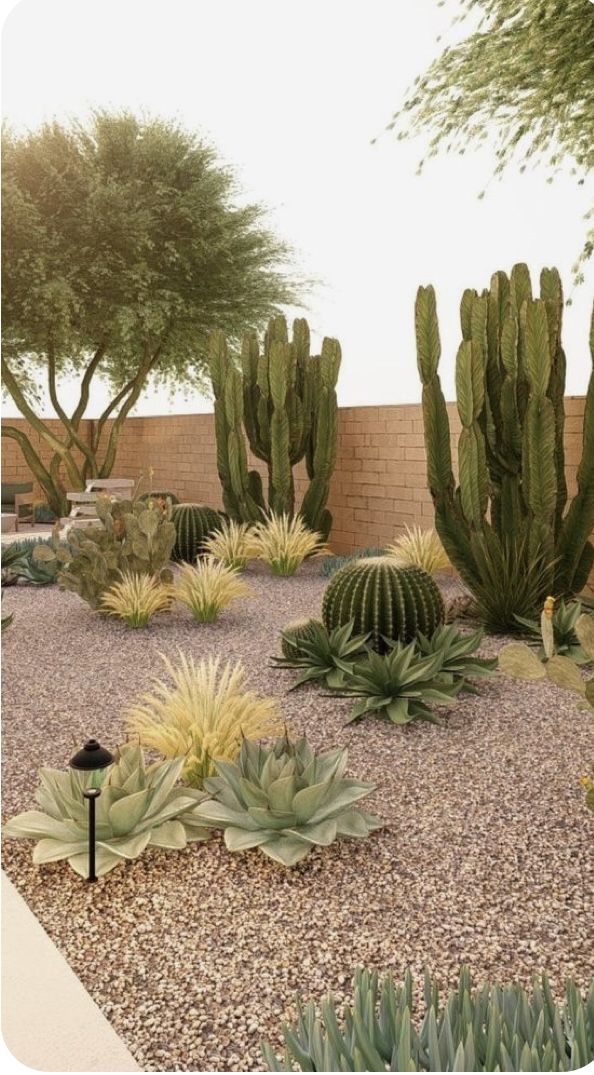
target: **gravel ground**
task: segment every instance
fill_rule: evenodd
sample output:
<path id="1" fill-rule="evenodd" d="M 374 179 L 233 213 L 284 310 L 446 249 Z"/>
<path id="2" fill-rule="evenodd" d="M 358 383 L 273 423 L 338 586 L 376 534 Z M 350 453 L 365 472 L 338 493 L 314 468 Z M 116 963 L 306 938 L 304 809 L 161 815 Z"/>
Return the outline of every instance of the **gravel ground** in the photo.
<path id="1" fill-rule="evenodd" d="M 349 703 L 309 689 L 286 695 L 293 674 L 269 667 L 280 629 L 289 619 L 318 612 L 325 583 L 312 563 L 294 580 L 275 579 L 256 567 L 248 573 L 255 597 L 211 626 L 194 625 L 182 609 L 140 633 L 93 615 L 76 597 L 53 588 L 7 590 L 2 613 L 15 612 L 14 624 L 4 637 L 3 816 L 31 807 L 38 764 L 61 766 L 90 733 L 112 746 L 122 739 L 121 711 L 159 672 L 159 653 L 175 654 L 177 647 L 198 656 L 212 652 L 246 661 L 252 688 L 283 695 L 283 710 L 292 729 L 306 733 L 317 747 L 349 746 L 351 772 L 378 785 L 368 808 L 384 817 L 387 827 L 364 841 L 343 842 L 316 852 L 287 872 L 256 852 L 230 856 L 218 836 L 181 853 L 153 851 L 88 887 L 63 864 L 34 868 L 28 842 L 4 841 L 4 868 L 144 1070 L 260 1070 L 259 1040 L 280 1041 L 280 1022 L 293 1014 L 295 995 L 348 997 L 352 969 L 363 962 L 400 977 L 408 964 L 418 976 L 426 963 L 445 986 L 454 980 L 460 962 L 469 963 L 475 976 L 530 981 L 532 974 L 546 968 L 557 992 L 571 973 L 582 986 L 591 979 L 594 930 L 594 817 L 585 809 L 579 779 L 594 757 L 594 716 L 579 709 L 573 697 L 548 683 L 519 683 L 499 677 L 481 687 L 481 695 L 458 701 L 441 728 L 423 723 L 402 730 L 374 719 L 344 728 Z M 489 640 L 484 653 L 493 652 L 499 643 Z"/>

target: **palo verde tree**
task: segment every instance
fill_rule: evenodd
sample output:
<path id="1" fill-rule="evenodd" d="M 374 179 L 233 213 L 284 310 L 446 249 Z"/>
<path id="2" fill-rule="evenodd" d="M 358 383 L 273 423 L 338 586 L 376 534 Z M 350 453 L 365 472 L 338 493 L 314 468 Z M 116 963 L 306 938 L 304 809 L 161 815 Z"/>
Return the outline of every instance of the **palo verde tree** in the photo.
<path id="1" fill-rule="evenodd" d="M 86 478 L 110 476 L 123 424 L 149 380 L 169 387 L 206 383 L 206 340 L 212 330 L 221 329 L 233 338 L 259 326 L 283 304 L 294 300 L 293 288 L 284 271 L 288 250 L 264 227 L 262 207 L 238 202 L 233 174 L 219 164 L 212 148 L 173 122 L 137 119 L 133 114 L 97 112 L 87 125 L 51 123 L 25 136 L 3 131 L 2 384 L 33 431 L 34 439 L 14 424 L 3 423 L 2 434 L 16 441 L 54 512 L 65 513 L 67 489 L 83 489 Z M 109 404 L 93 424 L 91 437 L 83 435 L 82 424 L 96 377 L 106 380 L 112 389 Z M 67 411 L 59 399 L 59 380 L 65 376 L 78 378 L 80 393 L 75 407 Z M 38 416 L 39 391 L 45 385 L 61 429 Z"/>
<path id="2" fill-rule="evenodd" d="M 464 153 L 472 142 L 491 144 L 496 133 L 496 175 L 512 162 L 522 171 L 530 161 L 545 161 L 552 178 L 563 163 L 569 162 L 581 180 L 594 170 L 594 4 L 588 0 L 461 0 L 461 18 L 481 14 L 478 26 L 464 40 L 446 49 L 416 81 L 402 108 L 394 116 L 389 128 L 397 130 L 399 139 L 422 129 L 431 135 L 429 156 L 443 149 Z M 575 272 L 578 282 L 582 277 L 580 266 L 594 250 L 594 228 L 590 228 Z"/>

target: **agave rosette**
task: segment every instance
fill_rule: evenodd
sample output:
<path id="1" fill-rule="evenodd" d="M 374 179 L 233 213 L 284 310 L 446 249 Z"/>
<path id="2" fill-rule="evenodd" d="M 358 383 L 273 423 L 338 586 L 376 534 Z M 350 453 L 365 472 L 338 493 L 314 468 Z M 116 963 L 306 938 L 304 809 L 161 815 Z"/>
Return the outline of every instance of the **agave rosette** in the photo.
<path id="1" fill-rule="evenodd" d="M 450 704 L 462 688 L 462 681 L 448 681 L 442 674 L 442 656 L 440 652 L 426 657 L 420 656 L 415 641 L 405 646 L 399 642 L 383 656 L 371 650 L 364 661 L 356 663 L 352 674 L 347 679 L 342 693 L 346 696 L 360 698 L 349 717 L 347 723 L 357 720 L 369 713 L 387 716 L 394 724 L 405 725 L 417 719 L 440 724 L 440 718 L 426 703 Z"/>
<path id="2" fill-rule="evenodd" d="M 98 876 L 106 874 L 125 860 L 135 859 L 147 848 L 184 849 L 188 842 L 208 839 L 209 832 L 196 812 L 204 796 L 200 791 L 177 784 L 183 764 L 182 757 L 145 767 L 142 749 L 138 745 L 126 744 L 119 748 L 117 761 L 102 770 L 90 772 L 65 771 L 43 768 L 39 770 L 40 784 L 35 797 L 41 809 L 23 812 L 10 820 L 3 828 L 7 837 L 37 839 L 32 862 L 41 865 L 65 859 L 76 873 L 86 877 L 88 865 L 88 805 L 82 793 L 87 787 L 100 787 L 101 794 L 96 801 L 96 871 Z"/>
<path id="3" fill-rule="evenodd" d="M 588 663 L 592 660 L 581 646 L 576 630 L 577 623 L 583 613 L 582 603 L 578 600 L 566 604 L 562 599 L 554 605 L 552 620 L 554 650 L 556 654 L 568 657 L 578 665 Z M 544 660 L 546 656 L 543 643 L 542 628 L 541 620 L 532 619 L 517 615 L 515 619 L 519 625 L 525 629 L 529 645 L 537 647 L 537 652 L 539 659 Z"/>
<path id="4" fill-rule="evenodd" d="M 257 847 L 269 857 L 287 867 L 295 865 L 316 846 L 328 846 L 340 837 L 364 837 L 382 825 L 379 819 L 362 811 L 355 805 L 374 790 L 374 786 L 344 776 L 348 758 L 346 748 L 338 748 L 316 755 L 305 738 L 293 742 L 285 735 L 269 746 L 245 739 L 237 763 L 217 761 L 218 776 L 205 779 L 204 786 L 210 798 L 197 807 L 197 815 L 204 824 L 223 829 L 227 849 L 235 852 Z"/>
<path id="5" fill-rule="evenodd" d="M 479 658 L 476 653 L 482 641 L 484 632 L 481 628 L 470 634 L 459 633 L 455 627 L 441 625 L 429 639 L 420 632 L 417 638 L 417 647 L 420 654 L 426 656 L 440 654 L 443 661 L 439 675 L 450 682 L 461 681 L 461 689 L 469 693 L 478 693 L 468 678 L 486 678 L 491 676 L 497 667 L 497 658 Z"/>
<path id="6" fill-rule="evenodd" d="M 287 640 L 296 652 L 295 656 L 273 658 L 278 666 L 302 669 L 301 674 L 291 688 L 291 691 L 310 681 L 322 681 L 331 689 L 339 689 L 344 685 L 346 676 L 352 674 L 355 659 L 367 652 L 367 641 L 370 634 L 353 636 L 354 620 L 328 633 L 323 624 L 312 621 L 309 626 L 309 637 L 296 638 L 288 633 Z"/>

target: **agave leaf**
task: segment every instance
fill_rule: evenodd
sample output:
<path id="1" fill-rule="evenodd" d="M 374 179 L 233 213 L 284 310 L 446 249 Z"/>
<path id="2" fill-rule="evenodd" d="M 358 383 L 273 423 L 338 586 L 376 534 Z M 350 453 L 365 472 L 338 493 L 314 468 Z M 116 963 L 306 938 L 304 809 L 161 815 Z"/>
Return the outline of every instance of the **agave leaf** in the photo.
<path id="1" fill-rule="evenodd" d="M 300 790 L 294 797 L 292 806 L 299 823 L 303 824 L 309 822 L 313 817 L 318 809 L 327 797 L 331 786 L 330 781 L 326 780 L 323 782 L 311 785 Z"/>
<path id="2" fill-rule="evenodd" d="M 269 857 L 285 866 L 289 867 L 294 865 L 306 856 L 310 850 L 310 844 L 300 839 L 283 835 L 282 837 L 276 836 L 270 838 L 265 842 L 261 844 L 262 851 Z"/>
<path id="3" fill-rule="evenodd" d="M 328 846 L 336 839 L 337 831 L 337 826 L 336 821 L 331 819 L 319 821 L 315 823 L 303 825 L 297 832 L 288 828 L 287 832 L 289 836 L 293 835 L 312 844 Z"/>
<path id="4" fill-rule="evenodd" d="M 147 805 L 149 801 L 149 793 L 146 788 L 133 794 L 129 794 L 113 803 L 109 811 L 109 821 L 115 836 L 122 836 L 133 831 L 141 820 L 146 814 Z"/>
<path id="5" fill-rule="evenodd" d="M 36 839 L 48 838 L 52 840 L 65 841 L 71 841 L 80 837 L 80 829 L 76 825 L 65 820 L 60 822 L 39 811 L 34 810 L 24 812 L 9 820 L 4 827 L 4 832 L 7 836 Z"/>
<path id="6" fill-rule="evenodd" d="M 186 829 L 181 821 L 173 819 L 164 823 L 151 830 L 149 842 L 151 846 L 154 846 L 171 849 L 181 849 L 185 848 L 187 841 Z"/>
<path id="7" fill-rule="evenodd" d="M 105 842 L 97 840 L 97 848 L 102 847 L 111 853 L 124 858 L 133 859 L 139 856 L 149 843 L 151 836 L 151 829 L 144 832 L 120 837 Z"/>
<path id="8" fill-rule="evenodd" d="M 268 799 L 272 810 L 283 812 L 290 812 L 296 791 L 296 784 L 295 777 L 293 775 L 279 778 L 269 785 L 268 792 Z"/>
<path id="9" fill-rule="evenodd" d="M 122 858 L 111 852 L 108 848 L 97 846 L 95 862 L 95 872 L 98 877 L 103 876 L 109 872 L 115 867 L 122 863 Z M 72 869 L 84 879 L 88 876 L 88 853 L 79 853 L 68 856 L 68 862 Z"/>
<path id="10" fill-rule="evenodd" d="M 260 846 L 270 839 L 270 832 L 265 829 L 259 829 L 255 831 L 249 831 L 244 828 L 229 826 L 225 830 L 224 837 L 227 848 L 232 852 L 244 850 Z"/>
<path id="11" fill-rule="evenodd" d="M 400 697 L 393 700 L 385 707 L 386 712 L 390 720 L 395 724 L 403 725 L 411 721 L 412 717 L 409 711 L 409 699 Z"/>
<path id="12" fill-rule="evenodd" d="M 242 801 L 249 807 L 255 807 L 259 806 L 265 808 L 268 806 L 268 794 L 258 784 L 243 777 L 241 777 L 239 781 L 242 797 Z M 262 782 L 264 785 L 264 779 L 262 776 Z"/>
<path id="13" fill-rule="evenodd" d="M 297 820 L 295 811 L 276 811 L 259 807 L 248 807 L 248 814 L 259 827 L 263 828 L 267 828 L 274 831 L 294 826 Z"/>
<path id="14" fill-rule="evenodd" d="M 88 854 L 88 839 L 68 840 L 61 840 L 57 839 L 43 838 L 36 845 L 33 851 L 32 860 L 35 865 L 40 865 L 68 858 L 74 854 L 85 852 Z"/>
<path id="15" fill-rule="evenodd" d="M 331 797 L 312 814 L 308 818 L 309 824 L 314 824 L 325 819 L 331 818 L 350 807 L 355 803 L 368 795 L 376 789 L 374 784 L 353 781 L 349 783 L 345 781 L 339 791 Z"/>

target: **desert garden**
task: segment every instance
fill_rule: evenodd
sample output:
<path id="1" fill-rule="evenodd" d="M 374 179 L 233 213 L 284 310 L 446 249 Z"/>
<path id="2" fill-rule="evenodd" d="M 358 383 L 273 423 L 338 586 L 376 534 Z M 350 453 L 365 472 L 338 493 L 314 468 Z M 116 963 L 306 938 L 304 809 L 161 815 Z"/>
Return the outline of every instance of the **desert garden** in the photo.
<path id="1" fill-rule="evenodd" d="M 261 206 L 238 199 L 232 174 L 204 141 L 175 122 L 97 110 L 87 123 L 46 123 L 33 133 L 3 132 L 4 266 L 3 387 L 19 417 L 2 420 L 3 869 L 143 1071 L 567 1071 L 594 1062 L 594 858 L 594 311 L 579 354 L 565 351 L 567 305 L 584 282 L 592 235 L 567 282 L 557 268 L 516 262 L 483 279 L 472 270 L 452 312 L 432 284 L 414 285 L 410 305 L 419 404 L 342 407 L 343 346 L 307 316 L 307 284 L 289 269 L 291 250 L 270 231 Z M 501 79 L 492 119 L 503 128 L 498 171 L 528 129 L 536 132 L 526 156 L 558 142 L 587 173 L 592 157 L 558 98 L 591 72 L 592 55 L 561 12 L 541 11 L 539 57 L 565 39 L 573 76 L 566 83 L 553 63 L 549 135 L 532 113 L 531 79 L 523 80 L 518 136 L 505 103 L 510 72 L 500 61 L 511 35 L 533 78 L 533 24 L 523 45 L 517 6 L 484 1 L 496 22 L 435 62 L 393 120 L 432 131 L 431 154 L 447 139 L 481 140 L 483 99 L 475 59 Z M 148 389 L 209 398 L 211 413 L 135 418 L 135 407 Z M 586 395 L 568 395 L 568 376 L 588 355 Z M 448 370 L 454 371 L 455 401 L 446 402 Z M 447 337 L 456 313 L 456 349 Z"/>

